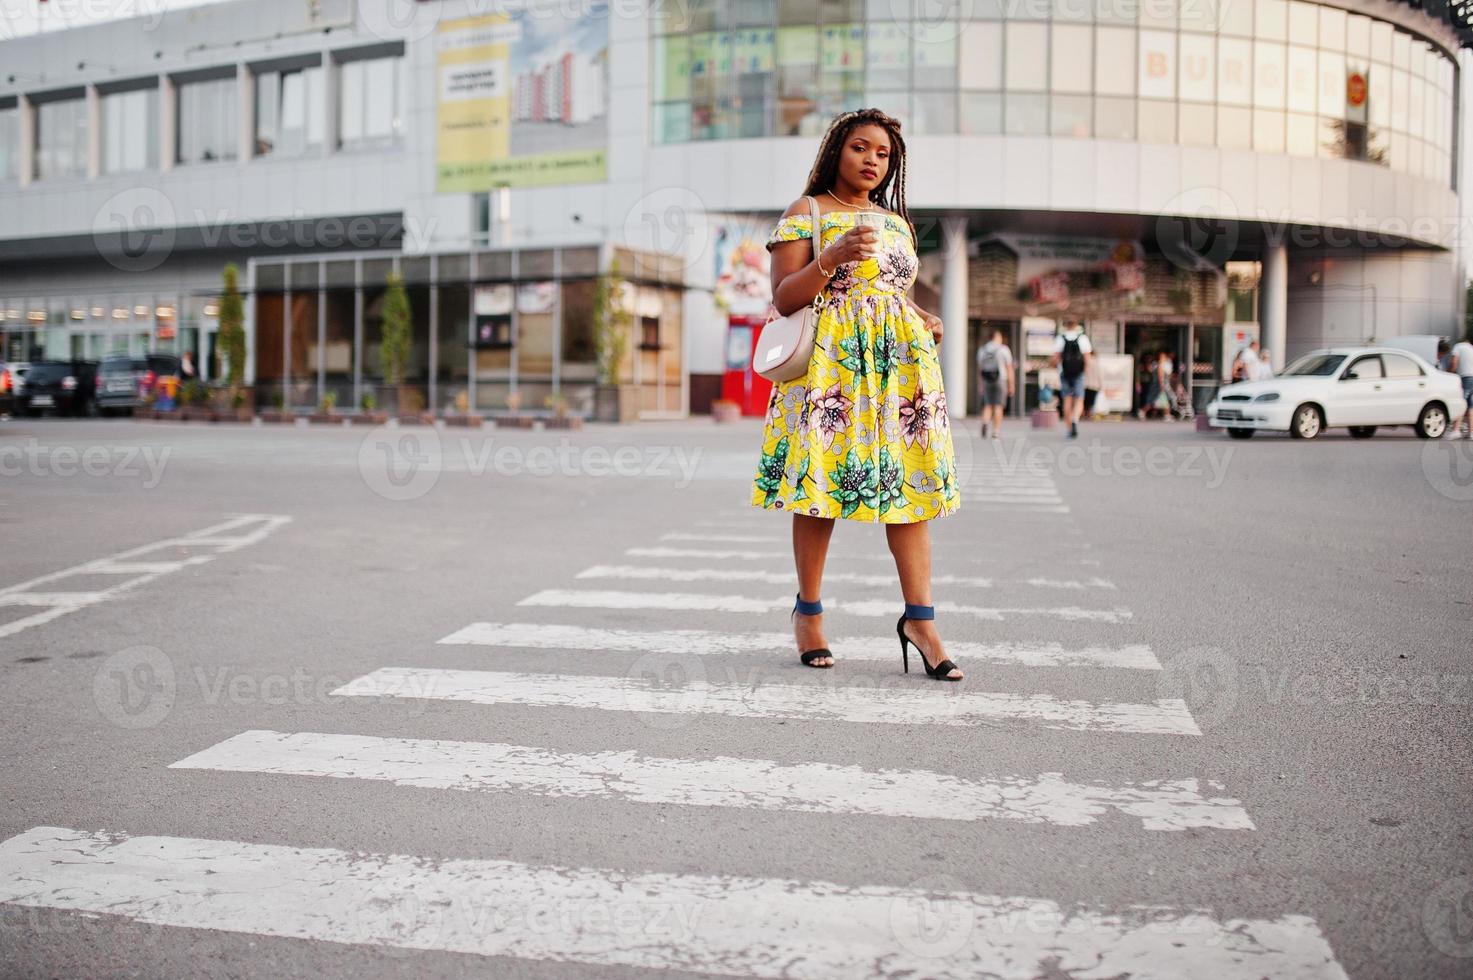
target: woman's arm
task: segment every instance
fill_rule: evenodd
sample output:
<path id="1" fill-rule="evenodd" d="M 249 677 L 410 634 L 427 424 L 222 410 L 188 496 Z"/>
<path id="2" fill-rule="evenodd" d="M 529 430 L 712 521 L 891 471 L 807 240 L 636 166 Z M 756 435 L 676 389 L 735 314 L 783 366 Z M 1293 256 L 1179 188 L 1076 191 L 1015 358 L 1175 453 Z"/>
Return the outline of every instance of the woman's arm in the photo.
<path id="1" fill-rule="evenodd" d="M 921 319 L 931 333 L 935 342 L 940 342 L 943 334 L 943 325 L 940 317 L 919 307 L 908 294 L 905 301 L 909 306 Z"/>
<path id="2" fill-rule="evenodd" d="M 862 226 L 852 229 L 821 251 L 819 260 L 813 259 L 812 239 L 799 239 L 772 245 L 770 272 L 773 294 L 773 304 L 780 316 L 788 316 L 807 305 L 822 291 L 837 268 L 838 264 L 872 257 L 879 235 L 871 228 Z M 810 214 L 806 200 L 800 199 L 788 208 L 783 217 Z M 812 235 L 821 236 L 821 229 L 813 228 Z"/>

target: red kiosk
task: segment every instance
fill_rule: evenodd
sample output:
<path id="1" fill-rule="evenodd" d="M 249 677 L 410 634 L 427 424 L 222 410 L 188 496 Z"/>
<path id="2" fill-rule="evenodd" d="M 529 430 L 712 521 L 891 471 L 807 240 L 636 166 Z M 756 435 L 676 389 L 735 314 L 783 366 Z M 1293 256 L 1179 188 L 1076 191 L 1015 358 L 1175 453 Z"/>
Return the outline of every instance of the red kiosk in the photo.
<path id="1" fill-rule="evenodd" d="M 752 355 L 766 319 L 766 315 L 732 314 L 728 316 L 725 369 L 722 381 L 721 399 L 735 402 L 741 406 L 741 414 L 745 416 L 761 415 L 765 413 L 773 384 L 755 372 L 752 366 Z"/>

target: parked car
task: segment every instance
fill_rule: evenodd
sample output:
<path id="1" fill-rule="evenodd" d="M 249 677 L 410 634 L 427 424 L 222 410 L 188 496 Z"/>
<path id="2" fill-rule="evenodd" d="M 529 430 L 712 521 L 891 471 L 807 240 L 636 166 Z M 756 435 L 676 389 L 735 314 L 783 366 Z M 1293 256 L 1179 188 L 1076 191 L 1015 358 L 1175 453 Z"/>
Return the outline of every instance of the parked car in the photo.
<path id="1" fill-rule="evenodd" d="M 179 371 L 179 357 L 167 354 L 152 354 L 142 357 L 125 354 L 113 354 L 105 357 L 101 363 L 96 380 L 96 397 L 99 410 L 104 416 L 118 412 L 132 413 L 141 403 L 145 393 L 171 378 L 177 378 Z"/>
<path id="2" fill-rule="evenodd" d="M 24 384 L 16 398 L 16 414 L 35 415 L 50 411 L 59 414 L 84 415 L 96 414 L 95 392 L 96 361 L 78 360 L 39 360 L 30 363 L 24 377 Z"/>
<path id="3" fill-rule="evenodd" d="M 1312 439 L 1329 427 L 1347 427 L 1354 438 L 1368 438 L 1381 426 L 1411 425 L 1422 438 L 1440 438 L 1466 408 L 1458 376 L 1440 371 L 1412 352 L 1381 347 L 1347 347 L 1314 351 L 1298 359 L 1275 378 L 1224 386 L 1208 408 L 1210 423 L 1237 438 L 1249 438 L 1258 430 L 1287 431 L 1295 438 Z"/>

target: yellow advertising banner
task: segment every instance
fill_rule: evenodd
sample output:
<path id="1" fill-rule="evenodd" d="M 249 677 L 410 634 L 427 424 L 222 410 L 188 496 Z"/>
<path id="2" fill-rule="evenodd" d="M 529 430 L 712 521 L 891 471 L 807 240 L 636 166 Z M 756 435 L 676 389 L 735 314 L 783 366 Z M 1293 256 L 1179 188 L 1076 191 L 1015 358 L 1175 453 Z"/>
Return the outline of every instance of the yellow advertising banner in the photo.
<path id="1" fill-rule="evenodd" d="M 444 22 L 437 31 L 437 193 L 460 193 L 490 190 L 498 186 L 528 186 L 599 181 L 606 176 L 607 6 L 597 2 L 586 16 L 530 18 L 522 11 L 477 16 Z"/>

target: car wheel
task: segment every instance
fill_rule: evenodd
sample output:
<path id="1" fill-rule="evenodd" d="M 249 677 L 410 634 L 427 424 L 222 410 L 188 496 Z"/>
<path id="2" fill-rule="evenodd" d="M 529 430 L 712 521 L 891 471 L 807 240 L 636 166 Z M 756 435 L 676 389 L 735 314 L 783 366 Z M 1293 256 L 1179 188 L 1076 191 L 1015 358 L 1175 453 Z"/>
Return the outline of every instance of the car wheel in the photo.
<path id="1" fill-rule="evenodd" d="M 1377 430 L 1377 426 L 1349 426 L 1349 432 L 1352 438 L 1363 439 L 1372 437 Z"/>
<path id="2" fill-rule="evenodd" d="M 1446 408 L 1439 403 L 1433 402 L 1424 407 L 1414 428 L 1418 437 L 1432 439 L 1441 438 L 1445 433 L 1448 427 L 1448 417 Z"/>
<path id="3" fill-rule="evenodd" d="M 1255 433 L 1254 429 L 1234 428 L 1230 428 L 1226 430 L 1229 436 L 1236 439 L 1247 439 L 1253 437 Z"/>
<path id="4" fill-rule="evenodd" d="M 1298 407 L 1295 411 L 1291 420 L 1290 431 L 1292 437 L 1302 439 L 1314 439 L 1321 433 L 1324 424 L 1322 415 L 1318 407 L 1311 404 L 1306 404 Z"/>

